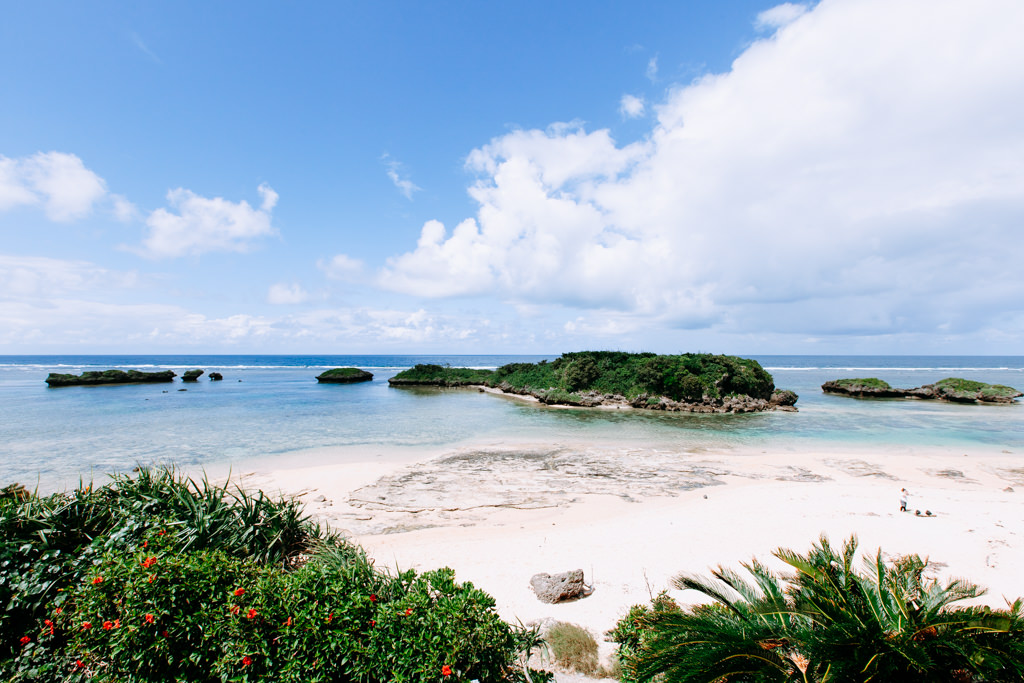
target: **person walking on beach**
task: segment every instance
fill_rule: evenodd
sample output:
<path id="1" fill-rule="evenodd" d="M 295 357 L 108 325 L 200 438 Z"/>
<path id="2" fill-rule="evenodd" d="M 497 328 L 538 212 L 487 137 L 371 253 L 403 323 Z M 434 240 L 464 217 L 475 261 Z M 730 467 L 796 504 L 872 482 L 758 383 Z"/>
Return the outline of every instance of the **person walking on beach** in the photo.
<path id="1" fill-rule="evenodd" d="M 900 512 L 906 512 L 908 503 L 909 493 L 906 488 L 901 488 L 900 497 Z"/>

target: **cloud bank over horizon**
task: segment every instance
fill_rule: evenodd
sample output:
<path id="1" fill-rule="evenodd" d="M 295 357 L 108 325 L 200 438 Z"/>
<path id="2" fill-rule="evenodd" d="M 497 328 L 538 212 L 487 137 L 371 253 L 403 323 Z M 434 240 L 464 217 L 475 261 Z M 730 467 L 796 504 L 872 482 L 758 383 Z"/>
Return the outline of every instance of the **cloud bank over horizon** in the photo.
<path id="1" fill-rule="evenodd" d="M 654 129 L 637 142 L 618 146 L 608 130 L 587 131 L 582 123 L 554 124 L 545 130 L 515 130 L 471 152 L 466 165 L 478 178 L 468 192 L 480 208 L 449 232 L 438 220 L 425 223 L 415 249 L 389 259 L 378 282 L 395 291 L 423 297 L 497 296 L 515 302 L 582 309 L 582 320 L 613 317 L 626 327 L 650 325 L 740 333 L 757 331 L 805 335 L 961 334 L 987 329 L 1024 333 L 1020 314 L 1008 315 L 1024 292 L 1016 271 L 1024 253 L 1019 227 L 1024 211 L 1024 45 L 1012 27 L 1024 25 L 1024 4 L 991 0 L 966 5 L 958 1 L 888 3 L 881 0 L 825 1 L 811 9 L 789 3 L 760 14 L 757 27 L 778 29 L 745 49 L 726 74 L 710 74 L 674 90 L 657 106 Z"/>

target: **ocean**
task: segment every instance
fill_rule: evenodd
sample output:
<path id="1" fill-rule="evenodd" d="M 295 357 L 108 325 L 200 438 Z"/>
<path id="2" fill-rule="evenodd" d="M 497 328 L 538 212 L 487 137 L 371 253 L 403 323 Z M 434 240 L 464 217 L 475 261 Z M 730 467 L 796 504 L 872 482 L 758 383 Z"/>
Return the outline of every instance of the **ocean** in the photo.
<path id="1" fill-rule="evenodd" d="M 550 408 L 466 389 L 390 388 L 386 379 L 418 362 L 490 369 L 511 362 L 533 362 L 557 356 L 367 356 L 256 356 L 243 355 L 163 356 L 0 356 L 0 485 L 13 482 L 49 490 L 128 470 L 140 464 L 171 464 L 188 470 L 276 459 L 284 466 L 314 449 L 330 448 L 331 457 L 345 459 L 370 450 L 381 456 L 407 451 L 444 452 L 475 444 L 607 444 L 690 454 L 702 451 L 759 448 L 784 453 L 788 450 L 866 448 L 907 450 L 937 448 L 1024 454 L 1024 405 L 984 406 L 896 400 L 859 400 L 826 395 L 819 388 L 824 381 L 845 377 L 879 377 L 900 388 L 917 386 L 953 376 L 1024 388 L 1024 357 L 912 356 L 754 356 L 774 377 L 776 386 L 799 393 L 798 413 L 779 412 L 739 415 L 702 415 Z M 49 372 L 76 373 L 112 368 L 150 370 L 203 368 L 207 373 L 194 383 L 49 388 L 44 381 Z M 320 385 L 314 377 L 326 368 L 360 366 L 374 374 L 373 382 L 351 385 Z M 223 382 L 208 381 L 211 370 L 224 374 Z"/>

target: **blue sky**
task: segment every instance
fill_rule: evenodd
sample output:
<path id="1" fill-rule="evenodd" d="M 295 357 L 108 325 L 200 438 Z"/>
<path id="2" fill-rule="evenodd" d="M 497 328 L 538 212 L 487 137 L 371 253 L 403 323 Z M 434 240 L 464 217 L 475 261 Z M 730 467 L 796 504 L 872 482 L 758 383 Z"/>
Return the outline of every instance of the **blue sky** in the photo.
<path id="1" fill-rule="evenodd" d="M 1024 6 L 1014 0 L 827 0 L 817 3 L 651 2 L 11 3 L 0 34 L 0 353 L 554 353 L 585 348 L 746 353 L 1020 353 L 1024 339 L 1024 44 L 1013 29 L 1024 24 Z"/>

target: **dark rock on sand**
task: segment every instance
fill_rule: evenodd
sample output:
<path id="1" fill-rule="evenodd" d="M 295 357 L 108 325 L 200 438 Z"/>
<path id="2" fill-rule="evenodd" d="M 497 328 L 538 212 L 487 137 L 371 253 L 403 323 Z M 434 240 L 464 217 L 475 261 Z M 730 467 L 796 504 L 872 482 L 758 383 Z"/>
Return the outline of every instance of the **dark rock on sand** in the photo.
<path id="1" fill-rule="evenodd" d="M 543 573 L 535 574 L 530 580 L 531 585 L 539 600 L 543 602 L 552 604 L 589 596 L 593 589 L 584 583 L 583 569 L 575 570 L 554 575 Z"/>
<path id="2" fill-rule="evenodd" d="M 369 381 L 373 379 L 373 374 L 357 368 L 335 368 L 324 372 L 316 377 L 317 381 L 321 383 L 356 383 Z"/>
<path id="3" fill-rule="evenodd" d="M 78 376 L 69 374 L 50 373 L 45 381 L 51 387 L 91 385 L 128 384 L 137 383 L 154 383 L 171 382 L 177 375 L 172 371 L 144 372 L 136 370 L 123 371 L 123 370 L 112 369 L 104 371 L 87 371 Z"/>

